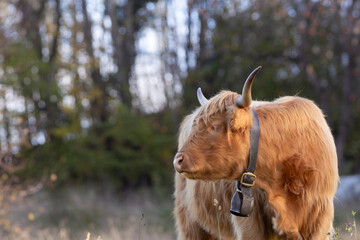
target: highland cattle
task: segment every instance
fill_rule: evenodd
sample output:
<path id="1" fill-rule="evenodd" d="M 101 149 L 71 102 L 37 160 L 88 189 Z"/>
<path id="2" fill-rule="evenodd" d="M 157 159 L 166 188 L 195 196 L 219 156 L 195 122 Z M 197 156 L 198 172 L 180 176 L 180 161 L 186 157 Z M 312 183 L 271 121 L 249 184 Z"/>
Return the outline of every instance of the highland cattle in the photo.
<path id="1" fill-rule="evenodd" d="M 282 97 L 270 102 L 253 101 L 251 95 L 251 85 L 261 66 L 252 72 L 246 81 L 241 95 L 230 91 L 222 91 L 208 101 L 198 89 L 198 98 L 201 106 L 183 120 L 179 130 L 178 149 L 173 161 L 176 170 L 175 181 L 175 214 L 178 239 L 219 239 L 221 234 L 221 239 L 249 239 L 253 240 L 274 239 L 292 239 L 325 240 L 331 231 L 334 214 L 333 201 L 339 179 L 336 150 L 333 137 L 321 110 L 310 100 L 295 96 Z M 246 185 L 243 180 L 249 166 L 249 151 L 252 146 L 250 138 L 256 114 L 260 129 L 255 170 L 248 186 L 253 199 L 248 206 L 252 210 L 248 217 L 240 217 L 230 214 L 231 202 L 238 188 L 237 184 L 241 183 Z M 215 199 L 219 206 L 214 206 Z"/>

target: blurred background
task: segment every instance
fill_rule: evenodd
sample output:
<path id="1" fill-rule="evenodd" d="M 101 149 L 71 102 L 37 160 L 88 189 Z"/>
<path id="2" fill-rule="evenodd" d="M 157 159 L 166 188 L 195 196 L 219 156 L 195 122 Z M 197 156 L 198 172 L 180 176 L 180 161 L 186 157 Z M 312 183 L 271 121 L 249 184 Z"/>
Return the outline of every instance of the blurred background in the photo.
<path id="1" fill-rule="evenodd" d="M 323 109 L 334 136 L 337 148 L 340 173 L 347 190 L 339 191 L 335 223 L 344 233 L 344 239 L 351 234 L 342 224 L 354 220 L 351 211 L 360 211 L 359 173 L 360 169 L 360 84 L 360 1 L 356 0 L 186 0 L 1 0 L 0 6 L 0 239 L 98 239 L 98 235 L 105 239 L 175 239 L 173 215 L 173 174 L 172 159 L 176 149 L 177 131 L 182 118 L 197 106 L 196 89 L 201 87 L 206 97 L 211 97 L 223 88 L 240 92 L 247 76 L 256 66 L 263 65 L 252 90 L 255 99 L 270 100 L 287 95 L 297 95 L 311 99 Z"/>

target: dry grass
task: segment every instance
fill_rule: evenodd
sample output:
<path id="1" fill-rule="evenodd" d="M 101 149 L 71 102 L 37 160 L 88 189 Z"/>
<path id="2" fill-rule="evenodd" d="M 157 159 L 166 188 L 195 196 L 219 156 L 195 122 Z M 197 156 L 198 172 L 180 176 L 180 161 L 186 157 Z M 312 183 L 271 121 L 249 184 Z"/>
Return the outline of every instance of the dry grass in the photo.
<path id="1" fill-rule="evenodd" d="M 92 187 L 68 187 L 63 189 L 54 191 L 49 191 L 41 190 L 29 196 L 23 197 L 15 196 L 11 197 L 7 196 L 2 198 L 0 206 L 0 239 L 5 240 L 31 240 L 35 239 L 42 240 L 98 239 L 100 235 L 102 240 L 140 239 L 144 240 L 157 239 L 161 240 L 175 239 L 173 227 L 172 210 L 172 198 L 170 194 L 163 198 L 149 190 L 144 189 L 136 192 L 119 193 L 115 194 L 113 190 L 95 189 Z M 90 231 L 91 235 L 87 236 Z"/>
<path id="2" fill-rule="evenodd" d="M 49 190 L 36 186 L 25 192 L 19 188 L 6 186 L 1 186 L 0 191 L 0 240 L 7 240 L 84 240 L 138 240 L 165 240 L 176 239 L 172 215 L 173 201 L 171 193 L 157 194 L 148 189 L 117 193 L 110 188 L 106 189 L 95 188 L 90 186 L 74 186 L 53 190 Z M 335 226 L 340 234 L 332 239 L 340 239 L 347 240 L 360 239 L 359 227 L 357 227 L 357 237 L 354 226 L 351 232 L 346 230 L 346 224 L 360 223 L 360 214 L 359 203 L 351 205 L 337 205 L 335 220 Z M 358 211 L 356 215 L 352 216 L 352 210 Z"/>

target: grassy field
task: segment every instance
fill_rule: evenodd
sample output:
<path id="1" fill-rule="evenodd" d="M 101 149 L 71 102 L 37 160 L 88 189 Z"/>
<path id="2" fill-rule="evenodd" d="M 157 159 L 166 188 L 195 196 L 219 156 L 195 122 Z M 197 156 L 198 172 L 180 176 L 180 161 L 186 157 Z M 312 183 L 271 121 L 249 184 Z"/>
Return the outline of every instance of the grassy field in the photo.
<path id="1" fill-rule="evenodd" d="M 165 193 L 159 194 L 145 189 L 134 192 L 133 191 L 117 193 L 109 189 L 95 189 L 89 186 L 83 187 L 76 186 L 54 191 L 40 190 L 25 197 L 17 196 L 9 196 L 2 200 L 0 216 L 0 240 L 30 240 L 35 239 L 42 240 L 97 239 L 100 235 L 102 240 L 111 239 L 140 239 L 144 240 L 157 239 L 175 239 L 173 225 L 172 210 L 173 206 L 171 193 L 164 197 Z"/>
<path id="2" fill-rule="evenodd" d="M 20 190 L 4 192 L 2 187 L 0 198 L 0 240 L 71 240 L 90 240 L 94 239 L 111 240 L 140 240 L 168 240 L 175 239 L 174 221 L 172 216 L 173 200 L 171 192 L 162 192 L 146 189 L 135 191 L 116 192 L 110 188 L 96 188 L 89 186 L 70 186 L 55 190 L 45 190 L 40 186 L 35 186 L 26 192 Z M 336 210 L 335 227 L 339 229 L 339 237 L 333 239 L 355 239 L 346 229 L 345 225 L 354 221 L 351 210 L 359 210 L 359 204 L 355 202 L 354 204 L 345 206 L 340 204 Z M 359 217 L 360 211 L 355 215 L 356 221 L 360 225 Z M 360 240 L 360 233 L 356 237 Z"/>

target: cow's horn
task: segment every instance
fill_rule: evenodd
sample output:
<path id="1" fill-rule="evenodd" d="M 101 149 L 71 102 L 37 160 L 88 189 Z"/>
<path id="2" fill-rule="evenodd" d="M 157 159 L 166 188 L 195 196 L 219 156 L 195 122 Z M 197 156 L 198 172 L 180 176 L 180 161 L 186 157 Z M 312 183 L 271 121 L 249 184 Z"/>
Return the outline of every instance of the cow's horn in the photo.
<path id="1" fill-rule="evenodd" d="M 197 90 L 197 96 L 198 100 L 202 107 L 204 105 L 208 102 L 208 99 L 206 99 L 202 92 L 200 86 Z"/>
<path id="2" fill-rule="evenodd" d="M 235 103 L 238 107 L 243 108 L 250 106 L 251 102 L 252 102 L 251 91 L 251 87 L 254 79 L 257 73 L 261 70 L 262 66 L 260 66 L 255 69 L 255 71 L 254 69 L 248 77 L 244 85 L 242 93 L 242 96 L 237 97 L 235 101 Z"/>

